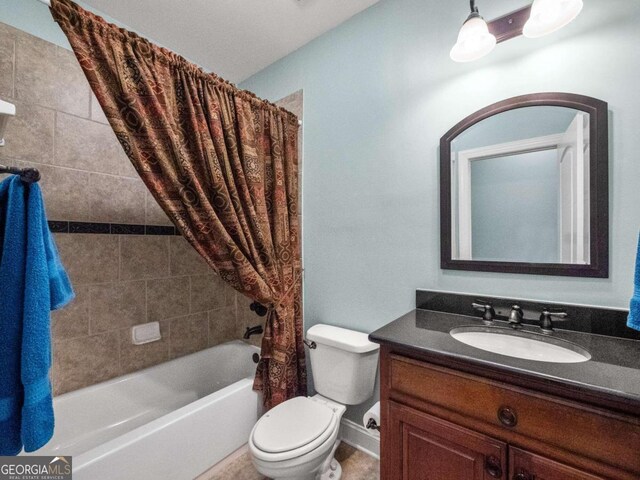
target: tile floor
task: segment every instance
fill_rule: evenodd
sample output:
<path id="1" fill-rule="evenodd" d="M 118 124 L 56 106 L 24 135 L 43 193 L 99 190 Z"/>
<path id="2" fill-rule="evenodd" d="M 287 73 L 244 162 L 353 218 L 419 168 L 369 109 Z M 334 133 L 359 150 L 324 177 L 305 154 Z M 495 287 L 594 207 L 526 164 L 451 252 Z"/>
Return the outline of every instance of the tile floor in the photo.
<path id="1" fill-rule="evenodd" d="M 379 480 L 379 461 L 372 457 L 342 442 L 336 453 L 336 458 L 341 464 L 343 471 L 342 480 Z M 222 465 L 216 466 L 196 479 L 197 480 L 269 480 L 256 471 L 251 462 L 248 452 L 246 451 Z"/>

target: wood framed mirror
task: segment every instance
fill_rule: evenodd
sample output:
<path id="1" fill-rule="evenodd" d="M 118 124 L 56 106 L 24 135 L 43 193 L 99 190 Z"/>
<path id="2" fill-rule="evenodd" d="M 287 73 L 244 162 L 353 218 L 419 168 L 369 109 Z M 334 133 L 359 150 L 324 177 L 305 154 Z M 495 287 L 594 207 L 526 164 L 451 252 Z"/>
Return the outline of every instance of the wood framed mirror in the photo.
<path id="1" fill-rule="evenodd" d="M 462 120 L 442 137 L 440 147 L 441 259 L 441 269 L 606 278 L 609 274 L 608 189 L 608 107 L 606 102 L 590 97 L 567 93 L 537 93 L 511 98 L 486 107 Z"/>

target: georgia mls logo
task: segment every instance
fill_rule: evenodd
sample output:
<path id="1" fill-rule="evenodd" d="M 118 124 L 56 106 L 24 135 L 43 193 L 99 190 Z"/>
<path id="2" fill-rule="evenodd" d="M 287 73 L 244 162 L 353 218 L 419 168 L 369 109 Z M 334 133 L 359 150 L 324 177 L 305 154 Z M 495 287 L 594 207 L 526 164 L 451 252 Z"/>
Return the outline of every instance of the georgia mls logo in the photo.
<path id="1" fill-rule="evenodd" d="M 20 456 L 18 457 L 0 457 L 0 480 L 72 480 L 72 458 L 68 456 Z"/>
<path id="2" fill-rule="evenodd" d="M 64 457 L 60 457 L 56 456 L 49 462 L 48 473 L 51 474 L 71 474 L 71 466 L 69 461 Z"/>

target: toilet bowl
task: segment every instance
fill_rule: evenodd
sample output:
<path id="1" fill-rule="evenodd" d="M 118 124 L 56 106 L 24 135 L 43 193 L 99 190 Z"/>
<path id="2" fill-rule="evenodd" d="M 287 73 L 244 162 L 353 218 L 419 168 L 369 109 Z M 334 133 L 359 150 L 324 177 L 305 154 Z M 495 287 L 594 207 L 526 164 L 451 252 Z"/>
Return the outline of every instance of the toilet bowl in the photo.
<path id="1" fill-rule="evenodd" d="M 314 325 L 306 334 L 311 346 L 310 355 L 317 395 L 310 397 L 297 397 L 284 402 L 263 415 L 253 428 L 248 442 L 250 455 L 254 465 L 261 474 L 275 480 L 341 480 L 341 467 L 333 456 L 339 443 L 338 436 L 341 420 L 347 406 L 362 403 L 372 395 L 377 367 L 379 346 L 368 341 L 367 334 L 325 325 Z"/>
<path id="2" fill-rule="evenodd" d="M 332 457 L 339 443 L 337 439 L 342 416 L 346 407 L 317 395 L 313 397 L 298 397 L 283 403 L 266 414 L 254 427 L 249 440 L 249 449 L 254 465 L 259 472 L 268 477 L 276 480 L 285 479 L 307 480 L 324 479 L 323 473 L 327 473 L 326 478 L 332 480 L 340 480 L 340 466 Z"/>

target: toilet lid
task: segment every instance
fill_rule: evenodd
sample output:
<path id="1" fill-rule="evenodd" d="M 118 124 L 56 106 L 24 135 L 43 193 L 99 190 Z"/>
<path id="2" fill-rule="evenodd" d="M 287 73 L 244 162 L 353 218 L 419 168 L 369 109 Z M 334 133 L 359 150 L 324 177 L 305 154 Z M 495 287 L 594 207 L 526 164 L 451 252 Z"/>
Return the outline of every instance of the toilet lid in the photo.
<path id="1" fill-rule="evenodd" d="M 253 441 L 256 447 L 265 452 L 272 453 L 281 453 L 299 448 L 315 440 L 327 430 L 334 417 L 334 411 L 329 407 L 305 397 L 296 397 L 277 406 L 265 414 L 257 423 L 253 433 Z"/>

